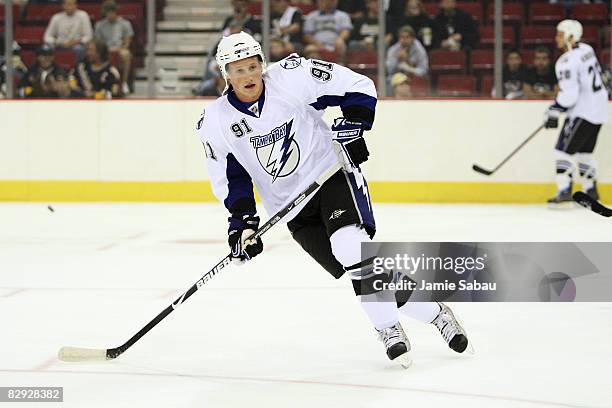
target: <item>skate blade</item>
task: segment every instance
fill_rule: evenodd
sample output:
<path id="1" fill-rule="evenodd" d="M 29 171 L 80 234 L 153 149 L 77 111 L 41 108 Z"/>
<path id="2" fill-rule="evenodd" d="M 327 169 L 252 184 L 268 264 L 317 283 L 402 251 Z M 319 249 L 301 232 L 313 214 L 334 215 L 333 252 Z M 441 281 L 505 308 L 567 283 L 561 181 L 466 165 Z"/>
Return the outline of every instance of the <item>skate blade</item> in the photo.
<path id="1" fill-rule="evenodd" d="M 459 317 L 455 316 L 454 312 L 451 309 L 451 313 L 454 318 L 457 322 L 461 328 L 464 334 L 468 340 L 468 345 L 467 347 L 462 354 L 466 354 L 475 355 L 476 353 L 475 348 L 473 345 L 471 338 L 468 334 L 466 330 L 462 320 Z"/>
<path id="2" fill-rule="evenodd" d="M 564 202 L 562 203 L 548 203 L 547 205 L 548 209 L 555 210 L 570 210 L 576 208 L 575 203 L 573 202 Z"/>
<path id="3" fill-rule="evenodd" d="M 397 363 L 401 365 L 404 369 L 406 369 L 410 368 L 413 362 L 408 352 L 405 353 L 397 357 L 393 360 L 392 361 Z"/>

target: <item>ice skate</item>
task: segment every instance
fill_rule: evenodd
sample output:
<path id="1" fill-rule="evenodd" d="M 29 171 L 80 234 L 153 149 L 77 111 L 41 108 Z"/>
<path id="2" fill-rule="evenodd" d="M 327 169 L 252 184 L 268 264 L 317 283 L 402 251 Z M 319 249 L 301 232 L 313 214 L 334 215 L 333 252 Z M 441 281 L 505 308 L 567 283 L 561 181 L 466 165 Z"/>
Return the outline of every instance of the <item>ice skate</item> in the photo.
<path id="1" fill-rule="evenodd" d="M 467 335 L 462 326 L 456 318 L 450 308 L 443 303 L 439 303 L 441 310 L 437 317 L 432 322 L 437 328 L 450 348 L 458 353 L 462 353 L 467 350 L 469 354 L 474 354 L 474 348 L 468 340 Z"/>
<path id="2" fill-rule="evenodd" d="M 597 183 L 595 182 L 593 182 L 593 184 L 592 188 L 586 190 L 585 192 L 588 196 L 597 201 L 598 201 L 600 197 L 598 193 L 597 187 Z"/>
<path id="3" fill-rule="evenodd" d="M 573 200 L 571 195 L 572 189 L 571 185 L 565 189 L 560 191 L 553 197 L 547 200 L 548 208 L 553 209 L 569 209 L 574 207 Z"/>
<path id="4" fill-rule="evenodd" d="M 412 363 L 410 356 L 409 358 L 410 344 L 408 339 L 406 336 L 400 323 L 398 322 L 393 326 L 381 330 L 377 330 L 379 335 L 379 340 L 382 341 L 385 346 L 387 355 L 390 360 L 397 362 L 405 368 L 409 368 Z"/>

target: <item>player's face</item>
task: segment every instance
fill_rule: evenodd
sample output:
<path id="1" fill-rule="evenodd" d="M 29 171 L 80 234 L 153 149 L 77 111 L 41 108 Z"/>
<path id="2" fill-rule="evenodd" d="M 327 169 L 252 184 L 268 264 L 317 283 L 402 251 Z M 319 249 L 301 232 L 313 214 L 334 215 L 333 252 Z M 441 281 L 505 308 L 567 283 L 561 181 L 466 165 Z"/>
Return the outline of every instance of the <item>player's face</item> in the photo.
<path id="1" fill-rule="evenodd" d="M 557 31 L 555 39 L 557 46 L 557 48 L 561 49 L 565 49 L 565 46 L 564 33 L 560 31 Z"/>
<path id="2" fill-rule="evenodd" d="M 254 56 L 228 64 L 228 78 L 239 100 L 243 102 L 255 102 L 259 97 L 263 89 L 262 66 L 258 56 Z"/>

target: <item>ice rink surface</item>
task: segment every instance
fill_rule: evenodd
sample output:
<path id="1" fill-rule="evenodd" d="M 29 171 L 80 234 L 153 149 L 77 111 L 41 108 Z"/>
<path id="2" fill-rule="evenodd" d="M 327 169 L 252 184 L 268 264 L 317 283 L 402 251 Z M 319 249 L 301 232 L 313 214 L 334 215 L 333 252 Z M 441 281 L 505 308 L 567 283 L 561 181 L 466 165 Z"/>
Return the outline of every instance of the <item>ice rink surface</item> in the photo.
<path id="1" fill-rule="evenodd" d="M 57 361 L 56 352 L 63 345 L 108 348 L 123 343 L 226 254 L 226 214 L 218 204 L 56 204 L 52 213 L 45 204 L 16 204 L 0 204 L 0 386 L 64 386 L 64 403 L 18 404 L 14 406 L 111 407 L 309 407 L 505 408 L 584 407 L 612 407 L 612 303 L 507 303 L 453 304 L 454 311 L 461 317 L 477 352 L 474 356 L 457 355 L 448 349 L 436 329 L 405 318 L 401 319 L 412 344 L 414 365 L 407 371 L 388 361 L 354 295 L 348 277 L 335 281 L 294 244 L 284 225 L 275 227 L 264 237 L 265 253 L 243 268 L 231 268 L 220 274 L 116 361 L 96 364 L 71 364 Z M 585 210 L 549 211 L 542 206 L 380 205 L 375 207 L 379 230 L 376 239 L 382 241 L 612 241 L 612 222 Z"/>

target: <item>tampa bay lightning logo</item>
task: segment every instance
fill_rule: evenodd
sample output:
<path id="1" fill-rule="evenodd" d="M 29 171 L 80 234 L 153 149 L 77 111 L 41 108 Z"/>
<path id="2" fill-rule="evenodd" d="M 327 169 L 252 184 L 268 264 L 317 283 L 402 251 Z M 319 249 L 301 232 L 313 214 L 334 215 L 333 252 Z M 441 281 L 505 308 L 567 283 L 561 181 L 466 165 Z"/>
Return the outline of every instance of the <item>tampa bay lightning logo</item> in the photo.
<path id="1" fill-rule="evenodd" d="M 280 62 L 281 67 L 285 69 L 293 69 L 299 67 L 301 64 L 300 58 L 288 57 Z"/>
<path id="2" fill-rule="evenodd" d="M 275 128 L 269 133 L 261 136 L 251 137 L 250 141 L 256 150 L 256 154 L 259 161 L 264 170 L 273 177 L 272 183 L 279 177 L 285 177 L 293 173 L 299 164 L 300 156 L 299 146 L 294 138 L 295 133 L 292 133 L 293 119 Z"/>

